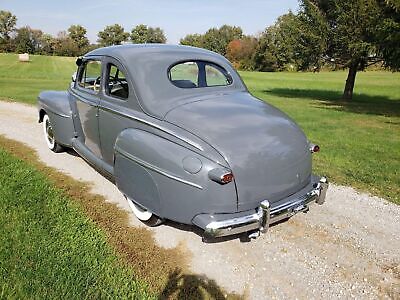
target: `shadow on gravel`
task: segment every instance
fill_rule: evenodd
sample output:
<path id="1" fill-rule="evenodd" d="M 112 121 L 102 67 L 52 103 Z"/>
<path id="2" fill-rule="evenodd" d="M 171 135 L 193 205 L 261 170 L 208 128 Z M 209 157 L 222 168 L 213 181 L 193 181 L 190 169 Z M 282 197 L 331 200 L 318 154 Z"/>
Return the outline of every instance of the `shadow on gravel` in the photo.
<path id="1" fill-rule="evenodd" d="M 207 294 L 206 298 L 215 299 L 226 299 L 227 295 L 222 292 L 214 280 L 209 280 L 205 277 L 200 276 L 183 274 L 179 270 L 170 273 L 168 282 L 165 288 L 160 295 L 160 299 L 171 299 L 172 296 L 175 299 L 204 299 Z M 232 299 L 235 298 L 231 296 L 228 298 Z"/>
<path id="2" fill-rule="evenodd" d="M 320 100 L 322 105 L 329 109 L 332 109 L 340 111 L 345 111 L 355 113 L 387 116 L 392 117 L 400 117 L 400 99 L 392 100 L 384 96 L 373 96 L 365 94 L 361 94 L 355 93 L 353 96 L 353 100 L 349 101 L 345 101 L 341 100 L 342 93 L 337 91 L 312 89 L 299 89 L 277 88 L 261 91 L 266 94 L 270 94 L 281 97 L 292 98 L 301 98 L 310 100 Z"/>

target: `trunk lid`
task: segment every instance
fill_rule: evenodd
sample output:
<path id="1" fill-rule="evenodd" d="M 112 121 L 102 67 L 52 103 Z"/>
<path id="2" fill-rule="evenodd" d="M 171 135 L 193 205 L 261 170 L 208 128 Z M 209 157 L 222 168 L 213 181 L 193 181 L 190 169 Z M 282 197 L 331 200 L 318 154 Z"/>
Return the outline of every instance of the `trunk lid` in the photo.
<path id="1" fill-rule="evenodd" d="M 301 129 L 286 115 L 274 107 L 253 97 L 247 93 L 240 92 L 226 95 L 217 95 L 209 99 L 190 103 L 176 107 L 165 116 L 165 120 L 183 128 L 198 136 L 217 150 L 225 159 L 233 171 L 237 190 L 239 211 L 254 208 L 261 201 L 266 199 L 273 203 L 296 192 L 309 183 L 311 174 L 311 156 L 307 139 Z"/>

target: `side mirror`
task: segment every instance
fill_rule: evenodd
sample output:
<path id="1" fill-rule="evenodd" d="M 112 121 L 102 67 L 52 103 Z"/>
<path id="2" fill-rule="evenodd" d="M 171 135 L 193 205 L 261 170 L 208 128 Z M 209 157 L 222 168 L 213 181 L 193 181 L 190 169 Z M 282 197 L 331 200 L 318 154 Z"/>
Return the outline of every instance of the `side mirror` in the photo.
<path id="1" fill-rule="evenodd" d="M 76 61 L 76 64 L 78 67 L 82 65 L 83 61 L 82 57 L 78 57 Z"/>
<path id="2" fill-rule="evenodd" d="M 72 75 L 72 82 L 75 82 L 76 81 L 77 73 L 78 72 L 74 72 Z"/>

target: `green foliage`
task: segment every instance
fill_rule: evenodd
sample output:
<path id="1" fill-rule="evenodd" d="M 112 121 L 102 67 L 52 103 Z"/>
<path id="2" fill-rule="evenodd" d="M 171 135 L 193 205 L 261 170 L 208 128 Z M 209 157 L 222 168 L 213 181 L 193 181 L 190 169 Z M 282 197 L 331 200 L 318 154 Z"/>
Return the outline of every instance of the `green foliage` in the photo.
<path id="1" fill-rule="evenodd" d="M 140 44 L 145 43 L 164 43 L 166 42 L 166 38 L 164 32 L 161 28 L 157 27 L 155 28 L 142 24 L 141 24 L 136 26 L 136 27 L 132 29 L 130 36 L 132 43 Z"/>
<path id="2" fill-rule="evenodd" d="M 84 215 L 82 211 L 49 182 L 47 178 L 32 167 L 10 155 L 0 148 L 0 283 L 1 297 L 5 299 L 65 299 L 126 298 L 147 299 L 151 298 L 144 283 L 137 280 L 130 268 L 123 266 L 107 243 L 107 239 L 104 233 Z"/>
<path id="3" fill-rule="evenodd" d="M 86 36 L 87 30 L 81 25 L 71 25 L 68 29 L 68 37 L 74 42 L 78 49 L 80 49 L 79 53 L 77 53 L 77 55 L 81 55 L 85 53 L 86 49 L 89 45 L 89 41 L 87 37 Z"/>
<path id="4" fill-rule="evenodd" d="M 120 44 L 128 39 L 130 33 L 124 32 L 124 28 L 121 25 L 117 24 L 113 24 L 115 25 L 110 25 L 105 27 L 104 30 L 99 32 L 98 35 L 99 39 L 98 40 L 99 44 L 102 46 L 121 45 Z"/>
<path id="5" fill-rule="evenodd" d="M 31 54 L 37 52 L 40 48 L 41 37 L 43 33 L 39 30 L 34 30 L 27 26 L 17 29 L 17 34 L 13 42 L 15 50 L 18 53 L 29 53 Z"/>
<path id="6" fill-rule="evenodd" d="M 302 0 L 299 15 L 303 22 L 310 32 L 314 31 L 315 36 L 320 36 L 320 43 L 325 44 L 319 56 L 314 57 L 314 63 L 318 63 L 318 60 L 327 60 L 332 63 L 338 68 L 350 68 L 342 99 L 350 100 L 352 95 L 357 71 L 364 70 L 367 66 L 380 62 L 394 70 L 400 68 L 400 53 L 398 46 L 400 42 L 399 25 L 400 17 L 396 5 L 392 1 L 374 0 Z M 310 48 L 306 41 L 298 41 L 305 49 Z"/>
<path id="7" fill-rule="evenodd" d="M 183 45 L 191 46 L 201 48 L 203 48 L 203 35 L 199 34 L 189 34 L 184 37 L 185 38 L 180 39 L 180 44 Z"/>
<path id="8" fill-rule="evenodd" d="M 194 34 L 188 35 L 182 39 L 181 39 L 180 43 L 183 45 L 187 45 L 204 48 L 218 53 L 222 55 L 226 55 L 227 45 L 232 41 L 236 39 L 241 39 L 243 36 L 242 28 L 228 25 L 224 25 L 219 28 L 210 28 L 206 33 L 202 35 L 198 34 Z"/>
<path id="9" fill-rule="evenodd" d="M 254 70 L 255 66 L 254 65 L 254 57 L 256 49 L 258 42 L 256 38 L 249 36 L 245 36 L 239 40 L 234 40 L 230 42 L 227 46 L 226 53 L 227 58 L 230 60 L 237 69 L 246 70 Z"/>
<path id="10" fill-rule="evenodd" d="M 11 46 L 10 43 L 10 37 L 11 33 L 15 30 L 17 19 L 15 15 L 8 11 L 0 10 L 0 50 L 10 51 Z"/>

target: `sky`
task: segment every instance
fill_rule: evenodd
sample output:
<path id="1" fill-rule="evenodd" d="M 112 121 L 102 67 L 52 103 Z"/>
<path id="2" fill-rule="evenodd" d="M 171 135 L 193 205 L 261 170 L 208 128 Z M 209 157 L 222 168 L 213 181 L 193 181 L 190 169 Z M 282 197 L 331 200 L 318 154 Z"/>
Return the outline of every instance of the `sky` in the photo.
<path id="1" fill-rule="evenodd" d="M 91 42 L 96 42 L 98 32 L 108 25 L 117 23 L 123 26 L 129 33 L 132 28 L 139 24 L 144 24 L 155 27 L 162 27 L 167 37 L 167 43 L 177 44 L 181 38 L 190 33 L 203 33 L 212 27 L 218 27 L 224 24 L 240 26 L 246 34 L 258 34 L 268 26 L 274 23 L 277 17 L 285 13 L 290 9 L 295 12 L 298 8 L 298 0 L 209 0 L 129 0 L 98 0 L 94 1 L 74 0 L 61 1 L 53 0 L 0 0 L 0 10 L 8 10 L 18 17 L 17 27 L 28 25 L 34 29 L 40 29 L 44 32 L 54 35 L 63 30 L 67 30 L 70 25 L 75 24 L 83 25 L 87 30 L 87 35 Z"/>

